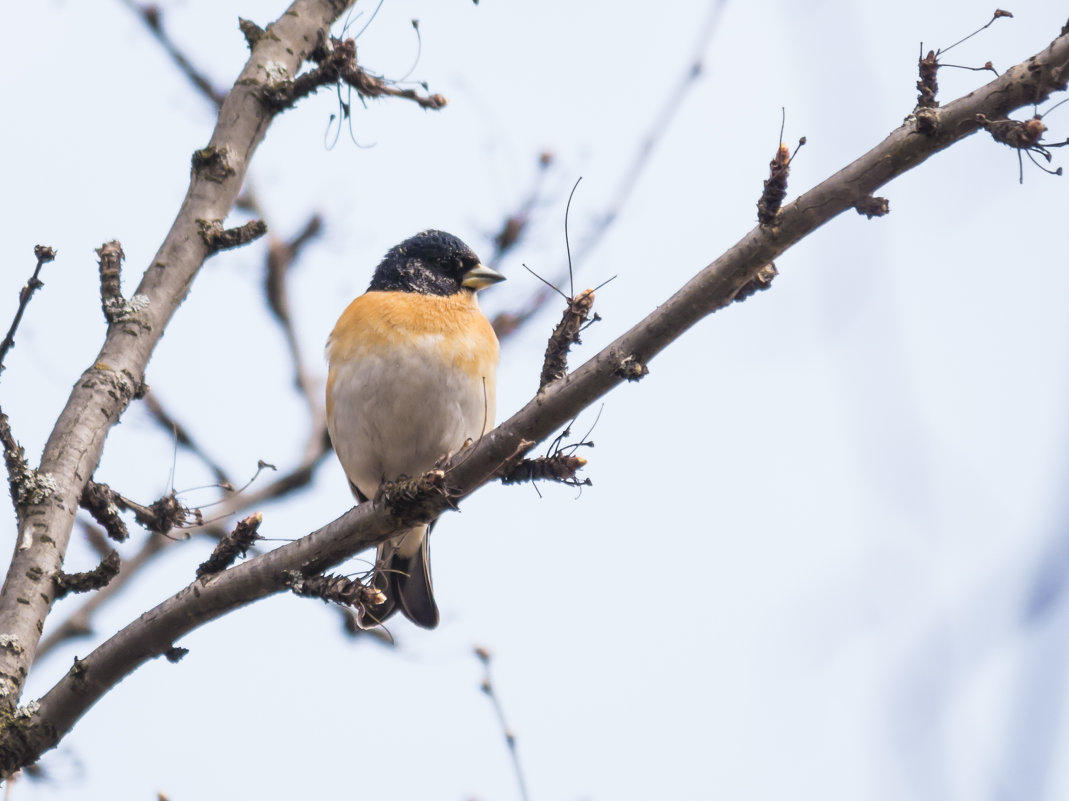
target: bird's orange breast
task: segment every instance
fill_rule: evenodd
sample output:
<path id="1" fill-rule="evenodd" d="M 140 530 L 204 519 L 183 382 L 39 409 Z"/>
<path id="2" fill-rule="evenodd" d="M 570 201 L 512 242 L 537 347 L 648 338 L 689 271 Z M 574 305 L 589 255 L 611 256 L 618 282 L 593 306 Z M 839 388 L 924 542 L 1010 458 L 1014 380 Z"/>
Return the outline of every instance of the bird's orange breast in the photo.
<path id="1" fill-rule="evenodd" d="M 334 367 L 340 363 L 357 360 L 370 354 L 381 355 L 392 351 L 412 349 L 433 350 L 442 365 L 470 374 L 477 382 L 494 375 L 498 361 L 499 345 L 492 327 L 480 310 L 473 294 L 465 291 L 451 296 L 438 296 L 416 293 L 370 291 L 356 298 L 341 315 L 328 341 L 327 354 L 332 368 L 327 387 L 328 408 L 331 404 Z"/>

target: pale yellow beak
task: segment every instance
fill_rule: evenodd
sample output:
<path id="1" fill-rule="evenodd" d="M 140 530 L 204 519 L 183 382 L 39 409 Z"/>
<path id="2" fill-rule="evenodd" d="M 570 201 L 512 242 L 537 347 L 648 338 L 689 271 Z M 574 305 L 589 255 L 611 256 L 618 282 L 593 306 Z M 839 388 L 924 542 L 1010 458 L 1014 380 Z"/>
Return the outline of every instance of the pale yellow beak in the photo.
<path id="1" fill-rule="evenodd" d="M 506 280 L 504 276 L 498 272 L 482 264 L 478 265 L 464 273 L 462 277 L 462 286 L 469 289 L 478 290 L 485 288 L 501 281 Z"/>

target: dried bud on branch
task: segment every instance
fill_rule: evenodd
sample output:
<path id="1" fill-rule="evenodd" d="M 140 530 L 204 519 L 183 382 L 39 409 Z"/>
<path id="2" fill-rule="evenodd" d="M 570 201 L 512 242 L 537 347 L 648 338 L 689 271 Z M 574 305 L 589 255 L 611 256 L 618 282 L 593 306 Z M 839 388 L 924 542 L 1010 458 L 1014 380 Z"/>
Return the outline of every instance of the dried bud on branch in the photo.
<path id="1" fill-rule="evenodd" d="M 530 459 L 524 459 L 500 476 L 502 484 L 513 484 L 534 481 L 554 481 L 573 486 L 590 486 L 592 482 L 589 478 L 582 480 L 576 478 L 575 473 L 587 464 L 587 459 L 571 454 L 557 453 L 552 455 Z"/>
<path id="2" fill-rule="evenodd" d="M 758 212 L 758 221 L 761 226 L 767 228 L 773 226 L 787 192 L 787 183 L 791 164 L 793 157 L 786 145 L 781 142 L 773 159 L 770 163 L 770 177 L 764 181 L 762 194 L 757 204 Z M 795 151 L 806 143 L 806 137 L 801 137 Z"/>
<path id="3" fill-rule="evenodd" d="M 219 542 L 208 559 L 197 568 L 196 574 L 198 578 L 223 571 L 232 564 L 240 555 L 243 559 L 249 548 L 258 540 L 263 538 L 258 534 L 258 529 L 263 520 L 262 513 L 255 513 L 238 522 L 233 532 Z"/>
<path id="4" fill-rule="evenodd" d="M 121 292 L 121 264 L 125 257 L 119 241 L 110 241 L 101 246 L 96 252 L 99 258 L 100 287 L 103 313 L 109 324 L 114 322 L 121 316 L 126 304 Z"/>
<path id="5" fill-rule="evenodd" d="M 570 299 L 560 321 L 548 341 L 542 371 L 540 377 L 539 390 L 543 389 L 549 384 L 564 377 L 567 373 L 567 356 L 572 344 L 580 344 L 580 334 L 589 317 L 595 297 L 593 289 L 587 289 Z"/>
<path id="6" fill-rule="evenodd" d="M 295 570 L 288 574 L 287 584 L 295 594 L 307 597 L 314 597 L 355 609 L 357 626 L 362 630 L 371 629 L 379 624 L 369 610 L 386 602 L 387 598 L 383 592 L 373 585 L 366 585 L 360 581 L 337 575 L 322 575 L 304 576 Z"/>
<path id="7" fill-rule="evenodd" d="M 89 480 L 86 485 L 78 504 L 91 514 L 98 523 L 105 528 L 109 536 L 121 542 L 129 535 L 126 526 L 119 515 L 119 511 L 132 511 L 137 522 L 150 532 L 165 535 L 175 528 L 202 524 L 203 516 L 200 510 L 187 508 L 180 502 L 173 491 L 148 506 L 142 505 L 123 496 L 105 484 Z"/>
<path id="8" fill-rule="evenodd" d="M 755 276 L 741 287 L 733 298 L 733 302 L 742 302 L 757 292 L 766 290 L 770 287 L 773 280 L 778 274 L 778 270 L 774 263 L 769 263 L 758 270 Z"/>
<path id="9" fill-rule="evenodd" d="M 865 216 L 870 219 L 874 217 L 884 216 L 889 213 L 889 202 L 887 198 L 874 196 L 870 195 L 857 203 L 854 207 L 858 213 Z"/>
<path id="10" fill-rule="evenodd" d="M 450 505 L 446 488 L 444 471 L 435 469 L 413 478 L 403 476 L 394 481 L 383 482 L 374 501 L 384 505 L 391 515 L 413 525 L 428 523 L 434 520 L 446 506 Z"/>
<path id="11" fill-rule="evenodd" d="M 120 514 L 120 508 L 116 501 L 118 495 L 107 485 L 90 480 L 83 490 L 79 503 L 105 531 L 110 538 L 118 542 L 122 542 L 129 538 L 129 532 Z"/>

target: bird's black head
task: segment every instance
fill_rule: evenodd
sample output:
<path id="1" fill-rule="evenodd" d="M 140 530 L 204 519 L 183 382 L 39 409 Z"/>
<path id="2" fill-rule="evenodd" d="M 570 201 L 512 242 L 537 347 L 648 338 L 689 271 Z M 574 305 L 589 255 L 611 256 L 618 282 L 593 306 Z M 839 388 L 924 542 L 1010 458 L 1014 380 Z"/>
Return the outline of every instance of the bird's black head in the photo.
<path id="1" fill-rule="evenodd" d="M 458 238 L 448 233 L 436 230 L 426 230 L 391 248 L 376 269 L 368 291 L 400 291 L 445 296 L 456 294 L 464 289 L 474 291 L 504 279 L 499 274 L 483 266 L 474 252 Z"/>

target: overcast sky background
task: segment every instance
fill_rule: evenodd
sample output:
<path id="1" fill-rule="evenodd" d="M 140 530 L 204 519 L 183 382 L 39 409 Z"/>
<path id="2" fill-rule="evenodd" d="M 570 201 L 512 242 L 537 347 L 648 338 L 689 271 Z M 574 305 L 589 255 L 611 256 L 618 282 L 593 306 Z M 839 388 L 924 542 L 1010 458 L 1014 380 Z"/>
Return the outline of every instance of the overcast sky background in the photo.
<path id="1" fill-rule="evenodd" d="M 184 638 L 185 660 L 146 664 L 95 707 L 42 763 L 50 779 L 16 783 L 14 799 L 206 799 L 342 796 L 495 801 L 519 798 L 513 773 L 472 646 L 494 652 L 494 680 L 516 739 L 533 801 L 671 798 L 800 799 L 1052 799 L 1069 797 L 1067 672 L 1069 243 L 1067 182 L 1026 165 L 1022 187 L 1015 153 L 980 133 L 885 187 L 892 213 L 872 221 L 848 212 L 785 254 L 773 289 L 704 321 L 650 365 L 650 377 L 609 394 L 588 453 L 591 489 L 487 487 L 439 524 L 432 557 L 442 625 L 431 633 L 394 621 L 395 649 L 342 635 L 337 614 L 319 603 L 281 595 L 232 614 Z M 322 379 L 322 347 L 333 323 L 389 246 L 426 227 L 447 229 L 488 255 L 491 236 L 528 193 L 543 149 L 556 156 L 531 231 L 503 269 L 511 280 L 482 294 L 488 313 L 515 307 L 540 286 L 520 265 L 554 276 L 562 263 L 566 191 L 582 176 L 572 209 L 573 245 L 618 197 L 623 176 L 692 57 L 713 3 L 387 2 L 358 41 L 360 63 L 387 77 L 403 77 L 417 57 L 411 19 L 419 18 L 423 47 L 411 76 L 450 98 L 446 110 L 430 114 L 401 101 L 354 103 L 353 135 L 325 148 L 337 97 L 325 91 L 276 120 L 249 173 L 277 235 L 291 236 L 318 210 L 326 228 L 293 271 L 293 309 L 305 352 Z M 44 2 L 13 7 L 0 67 L 6 121 L 0 128 L 0 320 L 6 328 L 37 243 L 57 247 L 0 382 L 2 406 L 34 462 L 73 384 L 104 338 L 94 247 L 117 237 L 126 251 L 126 292 L 153 257 L 187 188 L 190 152 L 208 142 L 215 116 L 123 3 Z M 986 22 L 994 9 L 963 1 L 878 3 L 828 2 L 727 2 L 695 83 L 611 230 L 580 267 L 579 286 L 618 277 L 597 294 L 601 322 L 587 331 L 574 365 L 623 332 L 749 230 L 786 105 L 786 142 L 809 139 L 791 168 L 791 198 L 880 142 L 914 108 L 918 42 L 945 47 Z M 148 383 L 233 474 L 250 475 L 257 460 L 293 462 L 303 447 L 307 423 L 260 289 L 263 243 L 215 257 L 204 268 L 149 365 Z M 166 28 L 190 58 L 227 89 L 248 56 L 236 19 L 275 20 L 283 2 L 164 2 Z M 97 478 L 144 502 L 168 492 L 174 444 L 136 404 L 110 436 Z M 944 59 L 950 63 L 1007 67 L 1043 49 L 1067 20 L 1055 3 L 1028 2 Z M 187 584 L 212 544 L 198 539 L 174 547 L 93 622 L 105 636 Z M 264 535 L 292 539 L 349 509 L 347 482 L 331 458 L 310 489 L 265 509 Z M 531 397 L 558 307 L 551 307 L 505 344 L 497 396 L 502 420 Z M 25 701 L 43 694 L 97 639 L 62 647 L 33 672 Z M 944 69 L 938 75 L 944 103 L 986 82 L 991 74 Z M 173 477 L 178 490 L 211 482 L 198 461 L 180 453 Z M 1069 104 L 1049 116 L 1050 141 L 1069 136 Z M 68 569 L 91 567 L 90 550 L 78 542 Z M 10 514 L 0 531 L 13 544 Z"/>

